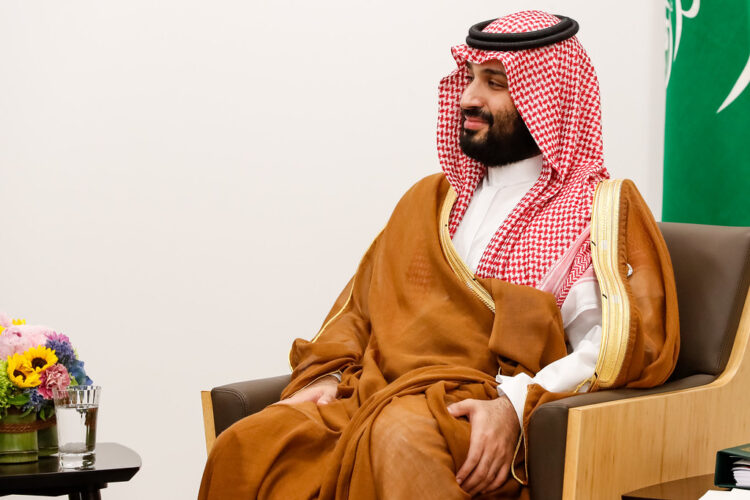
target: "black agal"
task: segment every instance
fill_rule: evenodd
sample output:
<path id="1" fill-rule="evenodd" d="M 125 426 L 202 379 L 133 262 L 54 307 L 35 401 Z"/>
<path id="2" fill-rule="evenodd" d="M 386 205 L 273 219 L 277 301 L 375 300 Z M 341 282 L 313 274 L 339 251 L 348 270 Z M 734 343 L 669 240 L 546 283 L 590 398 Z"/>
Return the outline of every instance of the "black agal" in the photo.
<path id="1" fill-rule="evenodd" d="M 491 51 L 514 51 L 540 47 L 556 43 L 572 37 L 578 32 L 579 26 L 576 21 L 568 17 L 555 15 L 560 19 L 559 23 L 549 27 L 534 31 L 514 33 L 488 33 L 481 31 L 497 19 L 481 22 L 472 26 L 466 39 L 466 44 L 473 48 Z"/>

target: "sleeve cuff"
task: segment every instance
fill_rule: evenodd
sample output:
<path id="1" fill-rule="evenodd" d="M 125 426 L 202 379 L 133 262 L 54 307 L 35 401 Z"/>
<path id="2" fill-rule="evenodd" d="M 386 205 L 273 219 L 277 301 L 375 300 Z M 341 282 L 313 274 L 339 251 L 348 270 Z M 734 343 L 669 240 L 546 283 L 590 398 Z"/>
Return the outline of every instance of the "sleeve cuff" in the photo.
<path id="1" fill-rule="evenodd" d="M 533 379 L 526 374 L 522 373 L 514 376 L 509 376 L 497 375 L 496 380 L 500 383 L 497 387 L 499 396 L 503 394 L 508 397 L 516 412 L 521 428 L 523 425 L 523 415 L 528 385 L 532 383 Z"/>

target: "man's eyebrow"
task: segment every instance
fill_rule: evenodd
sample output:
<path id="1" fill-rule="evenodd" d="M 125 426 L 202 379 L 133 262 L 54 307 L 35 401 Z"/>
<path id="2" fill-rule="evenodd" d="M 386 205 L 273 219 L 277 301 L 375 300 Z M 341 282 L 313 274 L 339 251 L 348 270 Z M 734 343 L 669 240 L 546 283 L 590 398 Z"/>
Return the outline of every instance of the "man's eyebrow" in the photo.
<path id="1" fill-rule="evenodd" d="M 498 76 L 507 77 L 505 71 L 497 69 L 486 68 L 482 70 L 483 72 Z"/>
<path id="2" fill-rule="evenodd" d="M 502 69 L 483 68 L 481 71 L 489 74 L 508 78 L 507 77 L 506 72 Z M 470 71 L 474 72 L 474 65 L 467 61 L 465 63 L 465 68 Z"/>

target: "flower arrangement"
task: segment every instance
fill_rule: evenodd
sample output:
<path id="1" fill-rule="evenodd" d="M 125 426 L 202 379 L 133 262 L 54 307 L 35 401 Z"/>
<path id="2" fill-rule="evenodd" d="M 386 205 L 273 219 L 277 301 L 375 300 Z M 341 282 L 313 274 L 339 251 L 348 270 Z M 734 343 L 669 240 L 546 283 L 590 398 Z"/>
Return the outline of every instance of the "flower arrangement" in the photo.
<path id="1" fill-rule="evenodd" d="M 42 420 L 46 420 L 54 414 L 53 389 L 64 389 L 71 385 L 91 385 L 92 381 L 86 374 L 83 362 L 79 359 L 68 337 L 43 326 L 27 325 L 25 320 L 11 319 L 6 313 L 0 313 L 0 422 L 8 414 L 9 410 L 26 415 L 36 413 Z"/>

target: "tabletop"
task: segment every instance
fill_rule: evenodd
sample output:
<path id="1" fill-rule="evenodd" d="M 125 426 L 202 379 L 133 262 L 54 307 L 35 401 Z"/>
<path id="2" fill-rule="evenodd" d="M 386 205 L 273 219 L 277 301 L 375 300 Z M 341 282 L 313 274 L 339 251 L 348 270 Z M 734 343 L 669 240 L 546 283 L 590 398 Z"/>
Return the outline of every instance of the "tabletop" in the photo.
<path id="1" fill-rule="evenodd" d="M 134 451 L 118 443 L 96 443 L 95 464 L 84 470 L 63 470 L 57 457 L 40 458 L 37 462 L 21 464 L 0 464 L 0 496 L 11 494 L 20 494 L 61 495 L 75 489 L 105 488 L 107 483 L 114 482 L 128 481 L 137 473 L 141 466 L 140 456 Z"/>
<path id="2" fill-rule="evenodd" d="M 706 474 L 658 484 L 647 487 L 622 495 L 622 500 L 643 500 L 648 499 L 653 500 L 672 499 L 697 500 L 709 490 L 713 490 L 726 491 L 726 489 L 718 487 L 714 485 L 714 474 Z"/>

